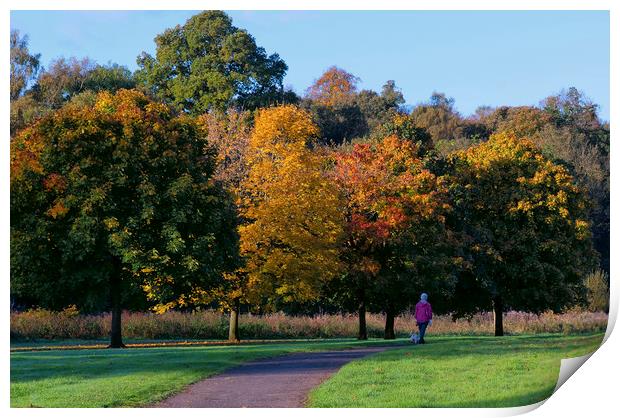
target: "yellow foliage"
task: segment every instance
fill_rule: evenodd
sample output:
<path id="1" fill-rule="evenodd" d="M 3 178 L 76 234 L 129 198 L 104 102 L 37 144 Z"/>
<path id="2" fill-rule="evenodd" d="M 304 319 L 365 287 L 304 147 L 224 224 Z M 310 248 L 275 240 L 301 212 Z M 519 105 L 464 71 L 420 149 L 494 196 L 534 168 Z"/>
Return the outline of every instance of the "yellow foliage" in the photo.
<path id="1" fill-rule="evenodd" d="M 241 253 L 246 259 L 246 269 L 250 297 L 278 294 L 286 300 L 308 300 L 317 297 L 321 284 L 334 276 L 339 269 L 338 248 L 342 235 L 344 218 L 338 191 L 322 172 L 323 158 L 316 152 L 308 149 L 307 145 L 318 132 L 308 113 L 293 106 L 282 106 L 259 111 L 250 141 L 249 152 L 249 174 L 241 184 L 242 214 L 249 222 L 239 227 Z"/>

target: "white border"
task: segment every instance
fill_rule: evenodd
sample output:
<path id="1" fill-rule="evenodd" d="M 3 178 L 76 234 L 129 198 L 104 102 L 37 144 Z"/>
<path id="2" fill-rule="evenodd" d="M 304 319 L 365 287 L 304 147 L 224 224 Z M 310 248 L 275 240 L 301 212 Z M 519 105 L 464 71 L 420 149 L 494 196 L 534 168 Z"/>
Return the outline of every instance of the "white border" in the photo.
<path id="1" fill-rule="evenodd" d="M 5 412 L 14 417 L 51 416 L 65 417 L 82 416 L 85 412 L 97 416 L 107 416 L 111 413 L 117 416 L 166 416 L 179 413 L 189 416 L 203 416 L 210 413 L 222 418 L 243 416 L 274 417 L 287 417 L 293 414 L 302 417 L 313 417 L 317 415 L 363 417 L 390 415 L 396 417 L 411 417 L 413 413 L 431 417 L 475 417 L 508 416 L 526 412 L 533 409 L 531 417 L 553 417 L 608 416 L 610 411 L 618 410 L 617 386 L 620 369 L 619 364 L 620 340 L 616 333 L 610 334 L 617 317 L 619 292 L 617 280 L 614 275 L 617 270 L 617 262 L 612 256 L 611 265 L 611 310 L 606 342 L 589 360 L 586 367 L 581 368 L 540 408 L 535 409 L 542 404 L 521 408 L 493 409 L 427 409 L 421 410 L 401 409 L 379 410 L 370 409 L 320 410 L 303 409 L 292 411 L 283 409 L 275 410 L 232 410 L 220 409 L 216 411 L 193 410 L 175 411 L 148 409 L 116 409 L 112 412 L 101 409 L 84 410 L 74 409 L 12 409 Z M 374 10 L 386 9 L 449 10 L 611 10 L 611 71 L 610 120 L 618 121 L 618 90 L 617 75 L 620 68 L 618 61 L 619 2 L 609 0 L 592 0 L 588 1 L 562 0 L 485 0 L 401 1 L 384 0 L 379 2 L 345 0 L 251 1 L 246 0 L 214 1 L 179 0 L 172 1 L 156 0 L 147 1 L 125 0 L 112 0 L 87 2 L 79 2 L 75 0 L 9 0 L 3 2 L 4 10 L 1 19 L 5 36 L 9 33 L 10 10 L 68 10 L 72 9 L 89 10 L 136 10 L 140 9 L 185 10 L 215 9 L 236 10 L 250 9 L 259 10 L 341 10 L 345 9 Z M 9 117 L 9 74 L 8 65 L 0 66 L 3 80 L 3 112 L 5 136 L 0 147 L 2 204 L 1 229 L 4 235 L 0 245 L 2 261 L 4 284 L 1 288 L 4 312 L 8 313 L 9 241 L 9 181 L 8 177 L 9 147 L 8 135 Z M 618 254 L 617 200 L 612 193 L 611 254 Z M 9 355 L 4 355 L 1 361 L 4 377 L 2 381 L 3 407 L 9 409 Z M 612 184 L 618 185 L 617 165 L 617 152 L 612 145 Z M 5 353 L 8 353 L 9 317 L 5 314 L 2 322 L 5 339 Z M 8 57 L 8 41 L 2 44 L 3 57 Z M 612 127 L 612 143 L 617 130 Z"/>

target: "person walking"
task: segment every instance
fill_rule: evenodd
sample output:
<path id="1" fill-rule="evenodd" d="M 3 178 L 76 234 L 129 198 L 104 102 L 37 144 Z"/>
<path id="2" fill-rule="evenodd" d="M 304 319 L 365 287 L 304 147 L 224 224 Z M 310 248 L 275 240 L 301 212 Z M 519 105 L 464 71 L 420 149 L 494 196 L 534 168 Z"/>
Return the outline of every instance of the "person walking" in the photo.
<path id="1" fill-rule="evenodd" d="M 420 297 L 420 301 L 415 305 L 415 317 L 419 331 L 419 344 L 425 344 L 424 336 L 428 325 L 432 324 L 432 309 L 431 305 L 428 301 L 428 296 L 426 293 L 422 293 Z"/>

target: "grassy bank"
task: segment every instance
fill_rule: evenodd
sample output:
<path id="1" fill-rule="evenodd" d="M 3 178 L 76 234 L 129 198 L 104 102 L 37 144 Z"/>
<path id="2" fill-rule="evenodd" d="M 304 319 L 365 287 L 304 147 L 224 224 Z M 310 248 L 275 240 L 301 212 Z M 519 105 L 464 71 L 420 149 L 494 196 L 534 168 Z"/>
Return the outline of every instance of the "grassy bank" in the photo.
<path id="1" fill-rule="evenodd" d="M 110 330 L 110 314 L 82 315 L 71 309 L 61 312 L 38 310 L 11 313 L 11 343 L 41 340 L 99 340 L 108 338 Z M 216 340 L 226 339 L 228 335 L 228 317 L 218 312 L 205 311 L 193 313 L 169 312 L 164 314 L 124 312 L 123 317 L 123 334 L 126 339 L 179 339 Z M 242 315 L 240 319 L 240 335 L 244 339 L 350 338 L 357 335 L 357 315 L 345 315 L 287 316 L 283 314 L 265 315 Z M 607 315 L 603 313 L 575 312 L 558 315 L 550 313 L 538 315 L 510 311 L 505 317 L 505 330 L 509 334 L 559 333 L 572 334 L 605 330 L 607 323 Z M 481 313 L 468 320 L 453 321 L 449 316 L 437 316 L 433 321 L 432 332 L 437 335 L 493 335 L 493 314 Z M 384 315 L 370 314 L 367 319 L 369 337 L 383 337 Z M 396 318 L 395 327 L 398 336 L 405 337 L 416 328 L 414 319 L 407 314 Z"/>
<path id="2" fill-rule="evenodd" d="M 603 334 L 586 336 L 571 336 L 549 335 L 506 337 L 439 337 L 429 338 L 429 344 L 390 350 L 346 365 L 335 375 L 311 393 L 309 406 L 318 407 L 509 407 L 531 404 L 545 399 L 551 395 L 557 381 L 561 359 L 584 355 L 596 350 L 602 341 Z"/>

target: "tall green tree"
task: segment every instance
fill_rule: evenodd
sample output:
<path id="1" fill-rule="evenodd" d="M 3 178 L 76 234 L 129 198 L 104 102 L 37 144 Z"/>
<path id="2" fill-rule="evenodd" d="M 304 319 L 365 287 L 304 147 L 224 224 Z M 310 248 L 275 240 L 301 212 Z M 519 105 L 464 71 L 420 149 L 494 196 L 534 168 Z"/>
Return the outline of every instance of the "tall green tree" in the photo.
<path id="1" fill-rule="evenodd" d="M 116 94 L 100 93 L 94 106 L 67 105 L 21 132 L 11 145 L 11 292 L 16 295 L 35 295 L 43 306 L 57 308 L 67 304 L 82 304 L 95 293 L 109 294 L 112 314 L 111 347 L 122 347 L 121 316 L 123 296 L 128 286 L 135 285 L 142 287 L 148 298 L 162 310 L 187 306 L 221 280 L 222 271 L 235 269 L 237 243 L 233 209 L 228 195 L 212 179 L 215 167 L 215 154 L 193 120 L 185 116 L 175 116 L 168 107 L 148 100 L 143 94 L 132 90 L 119 90 Z"/>
<path id="2" fill-rule="evenodd" d="M 503 313 L 509 309 L 539 312 L 550 309 L 557 312 L 582 301 L 585 296 L 584 278 L 596 264 L 596 254 L 592 247 L 587 194 L 578 186 L 566 168 L 545 158 L 540 149 L 529 140 L 518 138 L 512 134 L 495 134 L 488 141 L 452 155 L 452 190 L 455 213 L 458 219 L 456 229 L 463 233 L 464 269 L 451 302 L 456 313 L 465 314 L 491 308 L 495 313 L 495 335 L 503 335 Z"/>
<path id="3" fill-rule="evenodd" d="M 139 69 L 136 73 L 137 79 L 157 97 L 190 113 L 199 114 L 215 109 L 224 110 L 231 106 L 246 109 L 253 109 L 285 100 L 290 94 L 283 90 L 283 78 L 288 68 L 284 61 L 276 54 L 268 55 L 262 47 L 257 46 L 254 38 L 246 31 L 233 26 L 230 17 L 222 11 L 205 11 L 190 18 L 186 23 L 167 30 L 155 37 L 156 49 L 155 57 L 143 52 L 137 59 Z"/>

